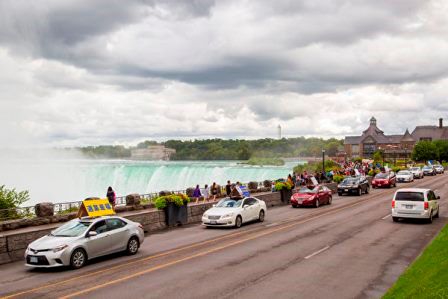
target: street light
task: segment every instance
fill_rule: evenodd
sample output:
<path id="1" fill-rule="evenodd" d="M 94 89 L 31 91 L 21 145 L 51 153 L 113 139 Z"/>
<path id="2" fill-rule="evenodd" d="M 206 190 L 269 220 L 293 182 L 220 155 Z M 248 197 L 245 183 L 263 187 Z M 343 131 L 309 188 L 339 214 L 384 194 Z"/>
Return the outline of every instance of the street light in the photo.
<path id="1" fill-rule="evenodd" d="M 325 149 L 322 149 L 322 173 L 324 177 L 326 173 L 325 172 Z"/>

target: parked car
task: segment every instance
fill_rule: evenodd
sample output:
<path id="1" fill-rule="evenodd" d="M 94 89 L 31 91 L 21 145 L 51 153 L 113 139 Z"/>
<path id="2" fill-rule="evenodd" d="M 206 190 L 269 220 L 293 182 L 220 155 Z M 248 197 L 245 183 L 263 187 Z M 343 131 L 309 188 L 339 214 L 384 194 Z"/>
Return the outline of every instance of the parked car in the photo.
<path id="1" fill-rule="evenodd" d="M 392 171 L 388 171 L 390 172 L 382 172 L 377 174 L 372 181 L 372 188 L 383 187 L 395 187 L 396 185 L 396 176 L 394 172 Z"/>
<path id="2" fill-rule="evenodd" d="M 316 208 L 323 204 L 331 204 L 332 200 L 332 192 L 328 187 L 320 185 L 315 186 L 302 186 L 299 190 L 294 190 L 290 201 L 293 208 L 305 206 L 312 206 Z"/>
<path id="3" fill-rule="evenodd" d="M 419 179 L 423 178 L 424 175 L 421 167 L 412 167 L 408 170 L 411 171 L 413 174 L 414 178 L 418 178 Z"/>
<path id="4" fill-rule="evenodd" d="M 444 167 L 442 165 L 438 164 L 439 165 L 434 165 L 434 168 L 437 174 L 443 174 L 444 172 Z"/>
<path id="5" fill-rule="evenodd" d="M 436 175 L 436 171 L 434 167 L 435 166 L 430 165 L 427 165 L 422 168 L 422 170 L 424 175 L 427 176 L 431 175 L 432 176 Z"/>
<path id="6" fill-rule="evenodd" d="M 136 254 L 140 246 L 144 240 L 144 233 L 142 225 L 127 219 L 115 216 L 103 216 L 105 217 L 92 218 L 84 217 L 80 219 L 74 219 L 54 230 L 49 234 L 32 242 L 25 251 L 26 266 L 35 267 L 46 267 L 69 266 L 75 269 L 83 267 L 88 260 L 98 257 L 121 251 L 125 251 L 130 255 Z"/>
<path id="7" fill-rule="evenodd" d="M 245 223 L 256 220 L 263 222 L 265 218 L 267 209 L 265 202 L 254 197 L 247 197 L 242 199 L 237 199 L 225 198 L 221 200 L 215 205 L 204 213 L 202 217 L 202 224 L 206 226 L 206 227 L 213 226 L 225 227 L 232 226 L 239 228 Z"/>
<path id="8" fill-rule="evenodd" d="M 337 192 L 340 197 L 344 194 L 355 194 L 359 196 L 363 193 L 364 193 L 368 194 L 369 192 L 370 186 L 368 180 L 363 176 L 360 176 L 356 177 L 348 177 L 343 180 L 338 186 Z"/>
<path id="9" fill-rule="evenodd" d="M 392 201 L 392 218 L 395 223 L 401 218 L 410 218 L 425 219 L 431 223 L 434 218 L 439 218 L 439 207 L 438 200 L 441 196 L 436 196 L 434 192 L 429 189 L 411 188 L 397 190 Z"/>
<path id="10" fill-rule="evenodd" d="M 397 173 L 396 177 L 396 181 L 399 182 L 412 182 L 414 181 L 414 177 L 413 173 L 407 170 L 401 170 Z"/>

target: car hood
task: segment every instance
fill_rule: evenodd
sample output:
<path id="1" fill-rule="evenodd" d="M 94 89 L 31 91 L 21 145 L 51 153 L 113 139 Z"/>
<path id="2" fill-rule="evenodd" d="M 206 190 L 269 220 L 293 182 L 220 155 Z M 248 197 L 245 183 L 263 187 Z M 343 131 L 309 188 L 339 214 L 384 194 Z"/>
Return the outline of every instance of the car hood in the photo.
<path id="1" fill-rule="evenodd" d="M 342 183 L 337 186 L 340 187 L 346 188 L 351 187 L 357 186 L 360 184 L 350 184 L 352 183 L 348 184 L 342 184 Z"/>
<path id="2" fill-rule="evenodd" d="M 408 178 L 412 176 L 409 174 L 410 175 L 406 174 L 401 174 L 403 175 L 398 175 L 395 177 L 400 178 Z"/>
<path id="3" fill-rule="evenodd" d="M 298 200 L 308 199 L 314 196 L 316 194 L 300 193 L 296 193 L 292 195 L 292 198 Z"/>
<path id="4" fill-rule="evenodd" d="M 215 207 L 211 208 L 204 213 L 206 215 L 213 215 L 220 216 L 231 213 L 240 211 L 241 208 L 234 208 Z"/>
<path id="5" fill-rule="evenodd" d="M 69 243 L 78 238 L 79 237 L 58 237 L 47 235 L 29 244 L 29 247 L 36 250 L 52 249 L 61 245 L 69 244 Z"/>
<path id="6" fill-rule="evenodd" d="M 373 181 L 380 182 L 384 182 L 390 180 L 386 178 L 376 178 L 374 179 L 373 180 Z"/>

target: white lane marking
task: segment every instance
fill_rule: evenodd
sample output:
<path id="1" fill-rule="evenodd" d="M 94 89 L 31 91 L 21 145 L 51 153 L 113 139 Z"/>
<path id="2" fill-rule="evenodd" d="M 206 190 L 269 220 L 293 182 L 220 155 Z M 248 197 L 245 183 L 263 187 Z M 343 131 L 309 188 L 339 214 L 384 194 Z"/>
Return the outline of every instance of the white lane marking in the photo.
<path id="1" fill-rule="evenodd" d="M 389 214 L 384 217 L 380 219 L 384 220 L 391 216 L 391 214 Z"/>
<path id="2" fill-rule="evenodd" d="M 269 227 L 274 226 L 279 224 L 276 222 L 274 223 L 273 223 L 265 225 L 265 227 Z"/>
<path id="3" fill-rule="evenodd" d="M 308 259 L 323 252 L 324 251 L 330 248 L 329 244 L 328 246 L 325 247 L 305 257 L 304 259 Z"/>

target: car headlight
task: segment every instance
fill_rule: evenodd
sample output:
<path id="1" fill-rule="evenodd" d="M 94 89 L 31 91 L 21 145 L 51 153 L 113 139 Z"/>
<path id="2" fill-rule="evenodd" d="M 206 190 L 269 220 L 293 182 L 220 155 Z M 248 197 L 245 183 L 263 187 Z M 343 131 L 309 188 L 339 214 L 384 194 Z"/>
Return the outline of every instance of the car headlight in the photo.
<path id="1" fill-rule="evenodd" d="M 58 252 L 63 250 L 69 246 L 67 245 L 63 244 L 65 245 L 61 245 L 57 247 L 53 248 L 53 252 Z"/>
<path id="2" fill-rule="evenodd" d="M 235 214 L 232 213 L 228 213 L 230 214 L 226 214 L 222 216 L 220 217 L 222 218 L 228 218 L 233 216 Z"/>

